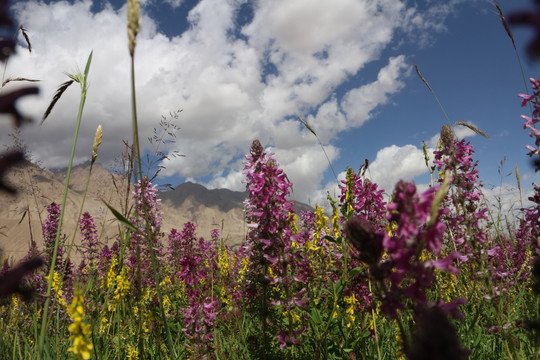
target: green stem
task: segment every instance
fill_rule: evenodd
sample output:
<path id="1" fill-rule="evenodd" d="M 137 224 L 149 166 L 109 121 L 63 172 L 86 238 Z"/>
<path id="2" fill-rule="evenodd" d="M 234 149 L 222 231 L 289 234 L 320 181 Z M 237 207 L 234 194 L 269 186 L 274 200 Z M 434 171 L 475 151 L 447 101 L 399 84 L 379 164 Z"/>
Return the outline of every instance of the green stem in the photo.
<path id="1" fill-rule="evenodd" d="M 88 59 L 84 78 L 80 77 L 82 81 L 80 81 L 81 89 L 81 96 L 77 118 L 75 131 L 65 183 L 61 209 L 58 226 L 51 263 L 50 265 L 46 297 L 43 313 L 40 334 L 38 344 L 38 359 L 41 359 L 43 354 L 43 349 L 48 320 L 48 314 L 52 284 L 60 240 L 62 226 L 67 197 L 69 186 L 70 178 L 77 141 L 79 131 L 87 92 L 87 85 L 86 80 L 92 56 L 92 52 Z"/>
<path id="2" fill-rule="evenodd" d="M 132 152 L 135 163 L 135 182 L 142 179 L 142 165 L 140 149 L 139 141 L 137 112 L 136 101 L 135 75 L 134 55 L 131 58 L 131 82 L 132 104 L 132 115 L 133 147 Z"/>
<path id="3" fill-rule="evenodd" d="M 163 307 L 163 300 L 160 285 L 159 267 L 156 259 L 152 241 L 151 241 L 155 234 L 151 233 L 148 212 L 148 204 L 145 204 L 143 211 L 145 213 L 138 215 L 143 215 L 145 219 L 146 237 L 150 251 L 156 289 L 162 319 L 165 329 L 169 354 L 170 359 L 176 358 L 174 351 L 172 338 Z M 131 54 L 131 84 L 132 106 L 133 147 L 132 154 L 134 155 L 135 167 L 135 181 L 140 181 L 141 187 L 141 198 L 145 199 L 144 191 L 145 191 L 142 181 L 142 166 L 138 130 L 138 125 L 136 101 L 135 74 L 135 69 L 134 54 Z"/>

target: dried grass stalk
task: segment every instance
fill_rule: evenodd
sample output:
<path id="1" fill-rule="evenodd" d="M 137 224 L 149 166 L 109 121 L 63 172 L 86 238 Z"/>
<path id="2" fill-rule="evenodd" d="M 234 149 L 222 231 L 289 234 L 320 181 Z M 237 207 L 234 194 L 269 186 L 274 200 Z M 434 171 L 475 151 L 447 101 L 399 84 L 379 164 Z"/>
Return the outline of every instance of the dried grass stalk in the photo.
<path id="1" fill-rule="evenodd" d="M 25 40 L 28 47 L 29 52 L 31 53 L 32 51 L 32 47 L 27 31 L 22 24 L 21 24 L 18 29 L 18 31 L 20 30 Z"/>
<path id="2" fill-rule="evenodd" d="M 500 7 L 497 2 L 494 2 L 494 4 L 497 10 L 502 23 L 506 31 L 512 42 L 514 49 L 516 49 L 516 46 L 513 35 L 506 20 Z"/>
<path id="3" fill-rule="evenodd" d="M 32 79 L 17 77 L 19 78 L 9 78 L 5 80 L 2 84 L 2 87 L 6 86 L 8 83 L 16 81 L 24 81 L 33 82 L 37 82 L 41 81 L 36 79 Z"/>
<path id="4" fill-rule="evenodd" d="M 464 126 L 470 129 L 476 133 L 481 135 L 489 139 L 490 137 L 485 133 L 481 130 L 473 125 L 472 124 L 461 121 L 459 121 L 454 124 Z"/>
<path id="5" fill-rule="evenodd" d="M 521 188 L 520 176 L 517 164 L 515 167 L 515 172 L 517 183 L 518 188 L 520 196 L 520 201 L 522 209 L 523 207 L 522 191 Z"/>
<path id="6" fill-rule="evenodd" d="M 420 78 L 432 93 L 433 93 L 433 89 L 430 86 L 427 81 L 422 75 L 419 70 L 418 66 L 415 63 L 415 68 L 417 73 Z"/>
<path id="7" fill-rule="evenodd" d="M 313 135 L 317 136 L 317 134 L 315 132 L 306 121 L 304 121 L 298 114 L 296 115 L 297 117 L 302 123 Z"/>
<path id="8" fill-rule="evenodd" d="M 43 123 L 50 114 L 55 105 L 62 95 L 67 89 L 74 81 L 75 80 L 70 80 L 66 82 L 60 85 L 60 86 L 57 90 L 51 102 L 45 112 L 41 121 L 40 125 L 44 124 Z"/>
<path id="9" fill-rule="evenodd" d="M 94 141 L 93 146 L 92 158 L 91 162 L 94 163 L 97 157 L 97 152 L 100 145 L 102 141 L 102 134 L 103 134 L 101 125 L 98 125 L 96 132 Z"/>

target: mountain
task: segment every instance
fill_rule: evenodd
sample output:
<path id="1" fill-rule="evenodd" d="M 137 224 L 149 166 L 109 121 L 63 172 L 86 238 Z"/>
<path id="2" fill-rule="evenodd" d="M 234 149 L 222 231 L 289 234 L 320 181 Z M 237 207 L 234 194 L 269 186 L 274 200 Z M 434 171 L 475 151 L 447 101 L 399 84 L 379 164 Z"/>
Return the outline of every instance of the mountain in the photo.
<path id="1" fill-rule="evenodd" d="M 191 182 L 187 182 L 178 186 L 173 190 L 165 191 L 160 193 L 160 196 L 163 202 L 169 202 L 173 204 L 181 204 L 188 199 L 193 199 L 198 203 L 207 207 L 216 207 L 222 212 L 226 213 L 235 208 L 243 208 L 243 202 L 248 195 L 244 192 L 238 192 L 225 189 L 208 189 L 201 185 Z"/>
<path id="2" fill-rule="evenodd" d="M 5 255 L 16 260 L 25 256 L 33 238 L 41 249 L 43 245 L 41 224 L 45 222 L 47 214 L 46 207 L 53 202 L 60 204 L 62 200 L 65 179 L 67 175 L 65 170 L 49 171 L 31 163 L 9 170 L 6 180 L 19 191 L 17 197 L 0 192 L 0 247 Z M 226 189 L 207 189 L 203 185 L 187 182 L 171 190 L 159 192 L 163 220 L 162 229 L 166 234 L 173 228 L 181 230 L 186 222 L 193 222 L 197 227 L 197 235 L 210 239 L 210 232 L 215 229 L 219 229 L 224 240 L 229 245 L 234 246 L 243 242 L 247 229 L 244 216 L 244 201 L 247 197 L 247 192 L 237 192 Z M 95 219 L 102 244 L 112 244 L 116 239 L 118 223 L 104 204 L 106 202 L 123 213 L 132 203 L 125 203 L 126 195 L 132 191 L 133 187 L 124 176 L 112 173 L 96 162 L 93 167 L 84 204 L 84 211 L 88 211 Z M 70 242 L 73 237 L 75 245 L 80 243 L 77 221 L 87 184 L 90 164 L 86 163 L 72 169 L 63 226 L 64 232 Z M 294 206 L 296 211 L 313 209 L 305 204 L 299 203 Z M 166 236 L 162 242 L 168 242 Z"/>

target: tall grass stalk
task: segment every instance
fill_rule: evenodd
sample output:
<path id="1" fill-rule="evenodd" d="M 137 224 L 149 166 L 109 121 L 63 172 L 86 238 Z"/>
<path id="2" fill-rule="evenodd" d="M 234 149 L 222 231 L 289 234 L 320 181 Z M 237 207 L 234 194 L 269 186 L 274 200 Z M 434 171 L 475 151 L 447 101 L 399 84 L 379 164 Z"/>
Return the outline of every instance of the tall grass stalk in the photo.
<path id="1" fill-rule="evenodd" d="M 529 94 L 528 84 L 527 81 L 521 59 L 515 43 L 514 37 L 508 24 L 501 8 L 498 3 L 494 1 L 493 3 L 497 10 L 499 17 L 504 28 L 512 43 L 519 65 L 521 73 L 522 79 L 523 80 L 526 93 Z M 529 104 L 531 111 L 532 113 L 532 106 Z"/>
<path id="2" fill-rule="evenodd" d="M 85 69 L 84 74 L 79 73 L 75 75 L 69 75 L 72 79 L 80 84 L 81 88 L 81 95 L 75 130 L 66 178 L 61 208 L 61 212 L 59 218 L 58 228 L 48 277 L 46 298 L 42 317 L 40 334 L 38 342 L 38 359 L 42 358 L 48 320 L 48 313 L 50 302 L 53 277 L 60 239 L 69 185 L 72 166 L 82 117 L 88 86 L 87 80 L 92 58 L 93 51 L 91 52 L 88 58 Z"/>
<path id="3" fill-rule="evenodd" d="M 335 178 L 337 183 L 339 183 L 339 181 L 335 171 L 329 158 L 320 139 L 316 133 L 310 125 L 298 115 L 297 116 L 297 117 L 302 124 L 315 136 L 326 158 Z"/>
<path id="4" fill-rule="evenodd" d="M 92 172 L 93 166 L 97 158 L 97 152 L 98 148 L 101 143 L 102 139 L 102 127 L 103 126 L 99 125 L 96 131 L 93 147 L 91 162 L 90 167 L 86 181 L 85 188 L 83 193 L 83 197 L 76 220 L 72 237 L 68 249 L 66 257 L 68 259 L 75 240 L 75 236 L 77 232 L 77 228 L 83 212 L 84 206 L 88 191 L 89 184 Z"/>
<path id="5" fill-rule="evenodd" d="M 139 138 L 136 99 L 135 76 L 135 57 L 136 39 L 140 26 L 140 16 L 139 18 L 140 5 L 138 0 L 128 0 L 127 18 L 128 40 L 128 46 L 130 55 L 131 75 L 132 121 L 133 141 L 133 159 L 135 162 L 135 180 L 140 181 L 142 185 L 142 165 Z M 143 211 L 146 225 L 145 237 L 149 246 L 156 290 L 158 298 L 160 313 L 164 326 L 167 338 L 167 346 L 170 359 L 176 359 L 174 351 L 172 338 L 163 305 L 163 298 L 161 290 L 159 271 L 159 267 L 156 260 L 155 251 L 150 237 L 154 236 L 151 232 L 149 221 L 148 204 L 145 204 Z M 144 193 L 145 189 L 141 185 L 141 198 L 145 199 Z"/>

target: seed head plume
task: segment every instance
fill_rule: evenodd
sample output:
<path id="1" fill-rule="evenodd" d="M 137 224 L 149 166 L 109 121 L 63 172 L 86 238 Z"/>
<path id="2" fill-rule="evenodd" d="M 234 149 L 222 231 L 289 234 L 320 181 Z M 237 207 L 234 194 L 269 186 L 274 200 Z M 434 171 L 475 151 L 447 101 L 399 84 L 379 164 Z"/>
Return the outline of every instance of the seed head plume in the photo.
<path id="1" fill-rule="evenodd" d="M 501 21 L 506 31 L 512 42 L 513 46 L 515 50 L 517 49 L 516 46 L 513 35 L 505 18 L 501 8 L 497 2 L 494 2 L 494 4 L 497 10 Z"/>
<path id="2" fill-rule="evenodd" d="M 97 157 L 97 152 L 100 145 L 102 141 L 102 126 L 100 125 L 98 125 L 96 132 L 94 141 L 93 146 L 92 158 L 91 163 L 93 164 L 95 161 Z"/>
<path id="3" fill-rule="evenodd" d="M 27 31 L 28 31 L 22 24 L 18 27 L 17 31 L 21 31 L 22 34 L 28 47 L 29 52 L 31 53 L 32 51 L 32 47 Z"/>
<path id="4" fill-rule="evenodd" d="M 454 124 L 464 126 L 466 127 L 478 134 L 484 137 L 489 139 L 490 137 L 484 132 L 475 126 L 469 123 L 463 122 L 464 121 L 459 121 Z"/>
<path id="5" fill-rule="evenodd" d="M 74 81 L 75 80 L 70 80 L 66 82 L 65 82 L 59 86 L 59 87 L 54 95 L 52 100 L 45 112 L 42 118 L 40 125 L 42 125 L 46 119 L 50 114 L 55 105 L 67 89 Z"/>

